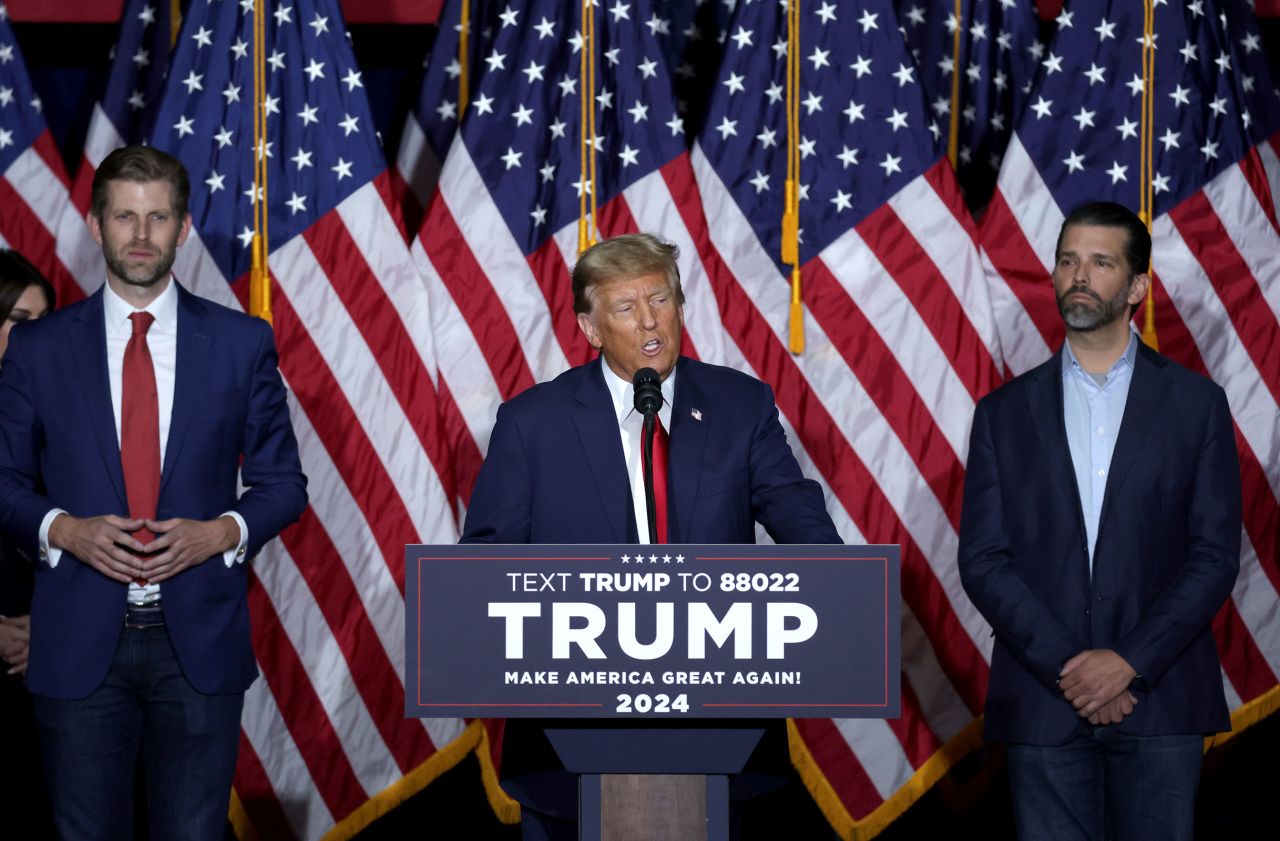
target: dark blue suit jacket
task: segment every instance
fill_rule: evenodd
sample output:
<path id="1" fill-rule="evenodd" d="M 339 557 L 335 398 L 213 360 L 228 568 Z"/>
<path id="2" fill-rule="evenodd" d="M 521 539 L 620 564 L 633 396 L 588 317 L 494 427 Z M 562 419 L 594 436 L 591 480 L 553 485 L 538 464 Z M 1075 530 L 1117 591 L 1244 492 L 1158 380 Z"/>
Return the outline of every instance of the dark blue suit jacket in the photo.
<path id="1" fill-rule="evenodd" d="M 302 513 L 306 492 L 271 330 L 266 323 L 192 295 L 179 286 L 175 390 L 156 517 L 210 519 L 232 510 L 243 516 L 249 533 L 248 558 Z M 59 507 L 78 517 L 128 513 L 108 380 L 102 291 L 40 320 L 15 325 L 0 373 L 0 528 L 28 546 L 35 543 L 40 523 L 49 510 Z M 84 698 L 100 685 L 108 670 L 123 623 L 127 588 L 65 552 L 55 569 L 38 563 L 31 612 L 31 646 L 27 680 L 31 692 L 62 698 Z M 210 694 L 243 692 L 258 674 L 250 646 L 246 563 L 227 567 L 219 555 L 162 583 L 162 603 L 170 636 L 183 671 L 194 688 Z M 238 471 L 248 490 L 237 498 Z"/>
<path id="2" fill-rule="evenodd" d="M 1083 516 L 1064 425 L 1061 354 L 988 395 L 977 406 L 970 442 L 960 538 L 959 568 L 965 590 L 995 631 L 984 731 L 988 740 L 1050 745 L 1066 742 L 1081 721 L 1055 685 L 1062 663 L 1084 649 L 1113 648 L 1137 671 L 1138 707 L 1117 728 L 1135 735 L 1211 733 L 1229 728 L 1219 661 L 1209 623 L 1229 595 L 1237 574 L 1241 529 L 1240 478 L 1230 413 L 1223 389 L 1139 344 L 1127 402 L 1106 485 L 1091 577 Z"/>
<path id="3" fill-rule="evenodd" d="M 520 394 L 500 407 L 486 457 L 471 497 L 461 542 L 593 544 L 634 543 L 638 538 L 630 487 L 613 401 L 604 378 L 601 358 Z M 786 440 L 770 387 L 741 372 L 680 357 L 670 431 L 668 535 L 671 544 L 755 544 L 755 522 L 760 522 L 777 543 L 841 543 L 825 506 L 820 485 L 804 477 Z M 546 722 L 519 718 L 509 722 L 504 739 L 503 778 L 508 791 L 528 808 L 573 820 L 577 814 L 577 781 L 565 774 L 548 772 L 561 766 L 541 731 Z M 785 767 L 785 751 L 778 751 L 778 766 Z"/>
<path id="4" fill-rule="evenodd" d="M 602 360 L 598 359 L 524 392 L 500 407 L 487 455 L 471 497 L 462 542 L 596 544 L 632 543 L 638 539 L 628 476 L 613 403 L 604 379 Z M 770 387 L 741 372 L 680 357 L 670 431 L 668 535 L 671 543 L 702 544 L 755 543 L 754 522 L 760 522 L 777 543 L 841 543 L 826 509 L 820 485 L 803 477 L 780 423 Z"/>

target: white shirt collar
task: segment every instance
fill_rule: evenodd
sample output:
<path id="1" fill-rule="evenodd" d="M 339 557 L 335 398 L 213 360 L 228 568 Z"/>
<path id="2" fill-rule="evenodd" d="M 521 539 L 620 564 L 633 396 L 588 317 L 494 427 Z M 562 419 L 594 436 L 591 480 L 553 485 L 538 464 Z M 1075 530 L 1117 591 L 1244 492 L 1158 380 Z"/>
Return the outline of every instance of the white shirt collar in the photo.
<path id="1" fill-rule="evenodd" d="M 1129 340 L 1125 350 L 1108 371 L 1107 376 L 1108 381 L 1121 367 L 1133 368 L 1136 362 L 1138 334 L 1131 326 L 1129 334 Z M 1084 374 L 1084 369 L 1079 363 L 1069 341 L 1064 341 L 1063 345 L 1065 354 L 1063 369 L 1064 376 L 1070 375 L 1071 372 L 1077 370 Z"/>
<path id="2" fill-rule="evenodd" d="M 156 320 L 150 329 L 168 333 L 176 331 L 178 298 L 175 279 L 171 274 L 166 282 L 166 288 L 144 308 L 136 308 L 116 293 L 108 284 L 104 286 L 104 312 L 107 329 L 112 334 L 132 330 L 128 319 L 133 313 L 141 311 L 149 312 Z"/>
<path id="3" fill-rule="evenodd" d="M 604 372 L 604 377 L 614 405 L 616 416 L 620 426 L 634 410 L 634 388 L 632 383 L 617 375 L 602 357 L 600 363 Z M 677 372 L 674 368 L 671 373 L 662 383 L 662 392 L 664 400 L 663 409 L 668 413 L 674 402 L 675 384 Z"/>

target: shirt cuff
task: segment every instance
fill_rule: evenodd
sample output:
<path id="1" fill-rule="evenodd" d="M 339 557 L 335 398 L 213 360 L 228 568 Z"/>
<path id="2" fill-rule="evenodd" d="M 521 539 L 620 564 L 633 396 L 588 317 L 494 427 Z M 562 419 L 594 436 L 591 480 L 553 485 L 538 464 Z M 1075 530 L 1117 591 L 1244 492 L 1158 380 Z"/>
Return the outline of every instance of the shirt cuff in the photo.
<path id="1" fill-rule="evenodd" d="M 235 564 L 244 562 L 246 554 L 248 539 L 247 525 L 241 515 L 231 510 L 219 516 L 229 516 L 236 522 L 239 528 L 240 538 L 237 546 L 227 550 L 222 554 L 225 565 L 229 568 Z"/>
<path id="2" fill-rule="evenodd" d="M 62 549 L 50 545 L 48 535 L 51 524 L 57 516 L 67 513 L 64 509 L 54 508 L 47 513 L 41 522 L 38 533 L 38 548 L 40 560 L 52 568 L 56 567 L 62 555 Z"/>

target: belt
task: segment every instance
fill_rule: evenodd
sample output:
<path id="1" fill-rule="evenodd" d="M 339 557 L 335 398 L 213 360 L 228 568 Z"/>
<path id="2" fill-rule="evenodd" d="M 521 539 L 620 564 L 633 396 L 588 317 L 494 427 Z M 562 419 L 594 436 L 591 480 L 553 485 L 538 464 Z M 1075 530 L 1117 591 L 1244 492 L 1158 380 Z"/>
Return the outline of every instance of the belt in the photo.
<path id="1" fill-rule="evenodd" d="M 127 604 L 124 626 L 126 629 L 139 630 L 164 626 L 165 622 L 160 602 L 157 600 L 146 604 L 132 603 Z"/>

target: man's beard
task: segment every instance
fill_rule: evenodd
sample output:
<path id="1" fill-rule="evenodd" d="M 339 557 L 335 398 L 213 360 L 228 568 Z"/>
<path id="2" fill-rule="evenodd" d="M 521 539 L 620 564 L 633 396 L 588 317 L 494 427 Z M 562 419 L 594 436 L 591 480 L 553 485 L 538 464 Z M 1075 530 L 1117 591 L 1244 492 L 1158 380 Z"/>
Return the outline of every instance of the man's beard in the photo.
<path id="1" fill-rule="evenodd" d="M 1132 278 L 1114 298 L 1105 301 L 1094 291 L 1085 287 L 1072 287 L 1063 295 L 1057 297 L 1058 308 L 1067 326 L 1074 330 L 1084 332 L 1092 331 L 1110 324 L 1119 318 L 1128 316 L 1129 308 L 1127 298 L 1132 286 Z M 1095 306 L 1091 307 L 1083 302 L 1068 302 L 1067 297 L 1077 294 L 1084 294 L 1095 300 Z"/>
<path id="2" fill-rule="evenodd" d="M 117 253 L 104 249 L 104 257 L 108 267 L 115 276 L 132 286 L 149 288 L 168 276 L 176 256 L 176 245 L 168 250 L 160 249 L 159 260 L 155 265 L 154 270 L 149 270 L 144 266 L 127 266 Z M 121 251 L 128 250 L 126 245 Z"/>

